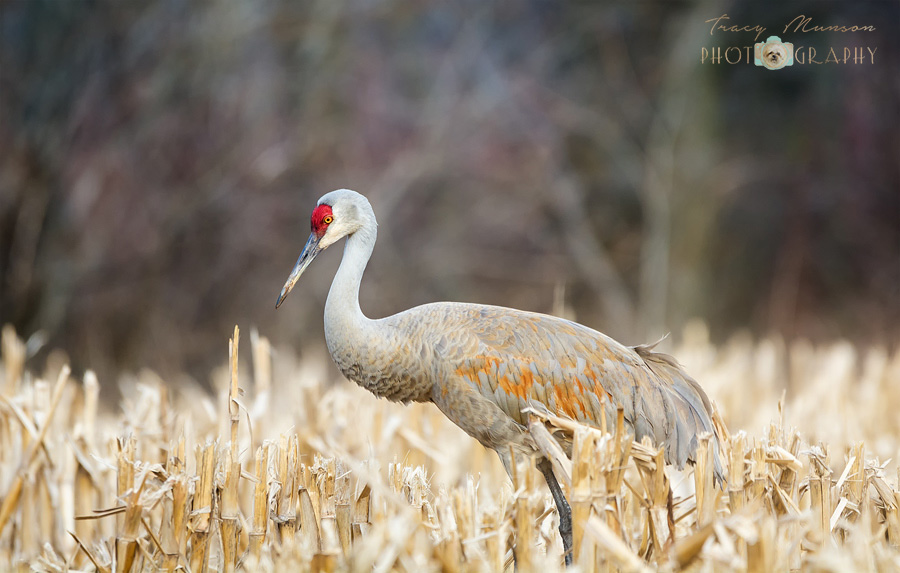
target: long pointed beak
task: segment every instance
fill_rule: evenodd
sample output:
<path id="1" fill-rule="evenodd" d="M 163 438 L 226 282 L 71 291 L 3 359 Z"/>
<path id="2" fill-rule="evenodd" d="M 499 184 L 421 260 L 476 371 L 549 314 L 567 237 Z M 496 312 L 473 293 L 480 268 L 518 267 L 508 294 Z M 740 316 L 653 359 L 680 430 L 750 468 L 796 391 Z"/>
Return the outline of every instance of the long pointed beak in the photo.
<path id="1" fill-rule="evenodd" d="M 315 233 L 311 233 L 306 244 L 297 261 L 289 277 L 283 287 L 275 305 L 276 310 L 280 306 L 296 283 L 301 275 L 322 249 L 318 248 L 321 237 L 317 237 Z"/>

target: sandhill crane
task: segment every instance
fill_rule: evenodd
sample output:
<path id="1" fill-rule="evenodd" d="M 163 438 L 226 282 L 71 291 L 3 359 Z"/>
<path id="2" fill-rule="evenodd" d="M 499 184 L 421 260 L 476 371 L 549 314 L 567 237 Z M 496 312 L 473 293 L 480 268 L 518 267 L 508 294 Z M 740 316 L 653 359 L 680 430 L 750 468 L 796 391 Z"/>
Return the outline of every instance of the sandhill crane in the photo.
<path id="1" fill-rule="evenodd" d="M 311 234 L 277 300 L 277 309 L 314 258 L 327 247 L 347 236 L 343 256 L 327 297 L 324 314 L 325 338 L 330 355 L 345 376 L 377 396 L 400 402 L 431 402 L 455 424 L 486 447 L 496 451 L 508 473 L 512 474 L 513 451 L 530 455 L 538 453 L 526 429 L 527 416 L 522 409 L 532 405 L 597 426 L 604 410 L 606 418 L 614 421 L 618 407 L 623 409 L 627 427 L 638 440 L 646 436 L 665 448 L 666 462 L 681 467 L 693 458 L 699 433 L 715 434 L 710 403 L 702 388 L 669 357 L 652 352 L 646 347 L 626 347 L 607 336 L 578 323 L 551 316 L 495 306 L 446 302 L 426 304 L 375 321 L 362 314 L 358 298 L 360 283 L 376 241 L 377 222 L 368 199 L 353 191 L 342 188 L 322 196 L 311 214 Z M 545 478 L 558 507 L 566 564 L 571 564 L 571 512 L 548 460 L 541 455 L 537 465 Z M 721 468 L 715 455 L 716 472 L 721 479 Z"/>

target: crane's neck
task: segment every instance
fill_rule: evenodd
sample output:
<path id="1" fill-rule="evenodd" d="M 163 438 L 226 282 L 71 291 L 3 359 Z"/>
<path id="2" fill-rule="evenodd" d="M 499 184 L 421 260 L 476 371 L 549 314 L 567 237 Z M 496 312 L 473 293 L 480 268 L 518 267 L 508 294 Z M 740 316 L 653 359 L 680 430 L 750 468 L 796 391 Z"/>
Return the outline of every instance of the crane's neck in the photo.
<path id="1" fill-rule="evenodd" d="M 328 330 L 334 327 L 343 330 L 342 335 L 346 335 L 366 326 L 372 322 L 362 313 L 359 303 L 359 290 L 362 276 L 373 250 L 377 234 L 377 228 L 373 225 L 362 227 L 347 237 L 341 263 L 330 288 L 325 307 L 326 338 L 328 338 Z"/>
<path id="2" fill-rule="evenodd" d="M 409 334 L 388 319 L 371 320 L 362 313 L 359 304 L 359 289 L 362 276 L 373 249 L 376 237 L 376 229 L 374 223 L 348 236 L 340 266 L 333 281 L 325 306 L 325 335 L 328 348 L 333 360 L 345 376 L 376 395 L 395 401 L 424 401 L 430 399 L 431 391 L 430 379 L 421 375 L 421 365 L 410 362 L 421 352 L 409 352 L 412 344 Z"/>

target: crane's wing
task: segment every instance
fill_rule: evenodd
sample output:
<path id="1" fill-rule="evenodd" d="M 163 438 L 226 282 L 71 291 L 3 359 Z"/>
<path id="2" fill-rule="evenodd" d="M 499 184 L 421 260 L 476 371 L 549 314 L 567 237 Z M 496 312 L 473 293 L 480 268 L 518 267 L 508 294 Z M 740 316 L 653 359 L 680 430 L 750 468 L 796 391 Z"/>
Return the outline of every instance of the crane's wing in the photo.
<path id="1" fill-rule="evenodd" d="M 603 415 L 613 424 L 619 406 L 638 441 L 648 435 L 656 445 L 664 445 L 667 461 L 681 468 L 694 455 L 698 435 L 708 431 L 715 436 L 710 402 L 700 386 L 669 356 L 654 352 L 647 346 L 629 348 L 598 332 L 577 323 L 546 315 L 490 306 L 461 305 L 446 314 L 447 326 L 453 332 L 436 341 L 435 353 L 444 357 L 445 377 L 466 385 L 493 401 L 505 413 L 520 424 L 527 423 L 522 409 L 536 402 L 557 415 L 564 415 L 597 427 Z"/>

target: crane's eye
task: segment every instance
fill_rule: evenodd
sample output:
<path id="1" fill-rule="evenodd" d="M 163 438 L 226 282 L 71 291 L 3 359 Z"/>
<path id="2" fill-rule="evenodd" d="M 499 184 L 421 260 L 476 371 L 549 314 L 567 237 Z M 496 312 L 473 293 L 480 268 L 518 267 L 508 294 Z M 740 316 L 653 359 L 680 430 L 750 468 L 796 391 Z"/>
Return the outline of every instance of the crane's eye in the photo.
<path id="1" fill-rule="evenodd" d="M 327 225 L 331 224 L 333 221 L 333 216 L 329 215 L 323 218 L 323 222 Z"/>

